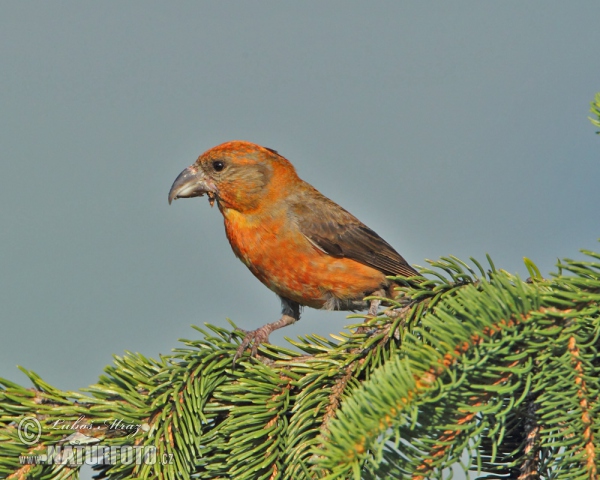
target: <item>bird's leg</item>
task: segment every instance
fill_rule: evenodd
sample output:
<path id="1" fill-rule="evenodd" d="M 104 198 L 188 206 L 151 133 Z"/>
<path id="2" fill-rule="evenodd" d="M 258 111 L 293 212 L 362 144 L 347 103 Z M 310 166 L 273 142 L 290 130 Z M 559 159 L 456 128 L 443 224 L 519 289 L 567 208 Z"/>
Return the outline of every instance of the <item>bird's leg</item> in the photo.
<path id="1" fill-rule="evenodd" d="M 295 323 L 300 317 L 300 304 L 281 297 L 282 305 L 282 316 L 278 321 L 267 324 L 255 330 L 249 331 L 245 331 L 245 336 L 235 354 L 233 360 L 234 367 L 236 362 L 241 357 L 246 349 L 251 345 L 251 356 L 256 356 L 259 345 L 269 342 L 269 335 L 276 330 Z"/>
<path id="2" fill-rule="evenodd" d="M 269 343 L 269 335 L 276 330 L 292 324 L 296 322 L 296 319 L 288 315 L 284 314 L 278 321 L 267 324 L 255 330 L 245 332 L 246 334 L 237 350 L 233 360 L 234 364 L 243 354 L 246 349 L 251 345 L 251 356 L 256 356 L 257 352 L 258 346 L 264 343 Z"/>
<path id="3" fill-rule="evenodd" d="M 381 299 L 371 299 L 368 311 L 368 316 L 372 318 L 377 317 L 378 309 L 381 303 Z M 385 296 L 385 290 L 381 289 L 373 292 L 370 296 L 379 296 L 377 297 Z M 357 328 L 356 333 L 366 333 L 372 331 L 365 327 L 362 326 Z"/>
<path id="4" fill-rule="evenodd" d="M 370 306 L 368 311 L 368 315 L 373 317 L 377 316 L 378 310 L 379 307 L 381 303 L 381 299 L 372 299 L 370 302 Z M 380 297 L 385 296 L 385 290 L 381 289 L 379 290 L 375 291 L 370 295 Z"/>

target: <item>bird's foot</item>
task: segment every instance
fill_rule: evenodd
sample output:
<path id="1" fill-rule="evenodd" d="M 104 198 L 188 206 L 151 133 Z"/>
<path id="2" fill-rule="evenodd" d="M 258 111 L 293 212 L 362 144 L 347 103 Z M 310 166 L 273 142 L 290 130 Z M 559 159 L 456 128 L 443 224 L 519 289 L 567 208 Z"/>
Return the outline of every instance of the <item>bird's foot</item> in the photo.
<path id="1" fill-rule="evenodd" d="M 236 329 L 246 334 L 245 335 L 233 358 L 233 364 L 234 368 L 237 360 L 242 357 L 245 351 L 249 347 L 251 347 L 251 356 L 256 357 L 260 345 L 264 343 L 269 343 L 269 335 L 274 331 L 278 329 L 294 323 L 297 319 L 291 316 L 283 314 L 281 319 L 275 322 L 267 324 L 255 330 L 249 331 L 238 329 Z"/>
<path id="2" fill-rule="evenodd" d="M 271 324 L 269 324 L 252 331 L 243 330 L 238 328 L 237 330 L 245 334 L 245 335 L 234 356 L 233 361 L 234 365 L 237 360 L 242 357 L 245 351 L 249 347 L 251 347 L 251 356 L 253 357 L 257 356 L 258 346 L 264 343 L 269 343 L 270 330 L 267 327 Z"/>

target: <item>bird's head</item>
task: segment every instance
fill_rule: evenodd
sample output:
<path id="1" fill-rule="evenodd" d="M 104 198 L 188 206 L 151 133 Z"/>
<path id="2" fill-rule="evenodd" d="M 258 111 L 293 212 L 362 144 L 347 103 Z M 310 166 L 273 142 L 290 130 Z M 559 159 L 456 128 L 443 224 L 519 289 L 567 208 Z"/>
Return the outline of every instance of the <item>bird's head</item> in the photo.
<path id="1" fill-rule="evenodd" d="M 298 178 L 294 168 L 290 162 L 273 150 L 246 141 L 231 141 L 212 148 L 201 155 L 194 164 L 183 170 L 173 183 L 168 196 L 169 203 L 178 198 L 188 198 L 207 195 L 211 204 L 216 200 L 221 208 L 232 209 L 242 212 L 249 212 L 258 208 L 269 200 L 273 201 L 276 197 L 286 193 L 288 185 L 292 185 Z"/>

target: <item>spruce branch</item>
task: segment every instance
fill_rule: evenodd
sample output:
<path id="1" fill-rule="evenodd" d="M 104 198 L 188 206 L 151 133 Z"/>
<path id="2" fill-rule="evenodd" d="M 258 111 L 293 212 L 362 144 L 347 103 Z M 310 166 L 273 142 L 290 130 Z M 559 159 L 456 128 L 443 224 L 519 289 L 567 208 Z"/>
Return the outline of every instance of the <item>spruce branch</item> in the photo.
<path id="1" fill-rule="evenodd" d="M 422 283 L 402 283 L 399 300 L 375 317 L 359 316 L 360 327 L 329 340 L 313 334 L 290 342 L 296 350 L 270 345 L 259 347 L 260 358 L 242 357 L 233 371 L 231 361 L 240 341 L 239 332 L 210 325 L 197 329 L 200 338 L 186 340 L 170 355 L 155 360 L 129 352 L 115 359 L 97 383 L 79 392 L 64 392 L 47 384 L 33 372 L 25 370 L 33 385 L 31 389 L 0 379 L 0 478 L 76 479 L 79 473 L 76 448 L 90 446 L 152 448 L 158 461 L 122 462 L 107 453 L 107 462 L 96 464 L 97 478 L 300 479 L 333 478 L 442 478 L 454 464 L 487 478 L 558 479 L 596 479 L 598 462 L 600 369 L 600 254 L 585 251 L 589 261 L 562 260 L 557 274 L 547 281 L 528 263 L 536 278 L 528 282 L 496 268 L 490 260 L 487 270 L 474 260 L 475 269 L 453 256 L 430 262 Z M 28 445 L 21 440 L 20 422 L 27 417 L 40 423 L 40 438 Z M 54 460 L 46 464 L 22 463 L 35 454 Z"/>
<path id="2" fill-rule="evenodd" d="M 600 128 L 600 93 L 596 93 L 594 99 L 591 103 L 590 111 L 595 117 L 588 117 L 591 123 L 596 127 Z M 597 134 L 600 134 L 600 131 L 598 131 Z"/>
<path id="3" fill-rule="evenodd" d="M 533 396 L 527 400 L 527 405 L 525 413 L 524 424 L 524 435 L 525 439 L 523 453 L 523 461 L 520 468 L 520 474 L 517 480 L 539 480 L 539 462 L 540 438 L 539 440 L 540 427 L 537 420 L 536 405 Z"/>

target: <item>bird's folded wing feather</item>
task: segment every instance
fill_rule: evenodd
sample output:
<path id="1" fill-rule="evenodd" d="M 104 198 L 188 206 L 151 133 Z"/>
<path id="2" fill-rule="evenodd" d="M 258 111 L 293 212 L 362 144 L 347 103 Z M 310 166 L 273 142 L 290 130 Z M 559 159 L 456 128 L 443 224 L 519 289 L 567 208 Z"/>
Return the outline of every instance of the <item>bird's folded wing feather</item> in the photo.
<path id="1" fill-rule="evenodd" d="M 292 206 L 293 215 L 302 233 L 311 243 L 324 252 L 334 257 L 351 259 L 376 269 L 387 275 L 415 276 L 419 274 L 385 240 L 351 214 L 315 190 L 312 195 L 301 196 Z"/>

